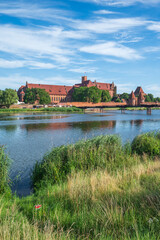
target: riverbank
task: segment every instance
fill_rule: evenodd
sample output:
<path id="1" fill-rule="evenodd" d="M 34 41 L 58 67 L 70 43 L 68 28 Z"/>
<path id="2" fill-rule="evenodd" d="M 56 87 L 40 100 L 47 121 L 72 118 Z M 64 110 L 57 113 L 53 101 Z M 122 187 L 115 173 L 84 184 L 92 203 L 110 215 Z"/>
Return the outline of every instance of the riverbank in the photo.
<path id="1" fill-rule="evenodd" d="M 56 107 L 52 108 L 43 108 L 27 109 L 28 108 L 20 109 L 17 108 L 13 109 L 15 108 L 9 109 L 0 109 L 0 114 L 3 113 L 18 113 L 33 112 L 65 112 L 63 113 L 70 112 L 83 112 L 83 110 L 76 107 Z"/>
<path id="2" fill-rule="evenodd" d="M 121 140 L 118 136 L 114 135 L 106 136 L 101 136 L 85 141 L 81 141 L 73 145 L 63 146 L 52 149 L 51 152 L 44 156 L 43 161 L 35 166 L 32 176 L 32 181 L 35 191 L 33 195 L 20 199 L 15 196 L 11 196 L 9 190 L 5 191 L 2 185 L 7 183 L 7 171 L 4 171 L 6 178 L 1 182 L 0 209 L 0 239 L 4 240 L 13 239 L 101 239 L 116 240 L 143 239 L 152 240 L 159 239 L 160 217 L 160 190 L 159 186 L 160 182 L 160 133 L 143 134 L 135 138 L 131 144 L 122 145 Z M 4 154 L 0 154 L 0 160 L 1 166 L 7 166 L 8 160 L 4 158 Z M 40 209 L 34 209 L 37 204 L 41 205 Z"/>

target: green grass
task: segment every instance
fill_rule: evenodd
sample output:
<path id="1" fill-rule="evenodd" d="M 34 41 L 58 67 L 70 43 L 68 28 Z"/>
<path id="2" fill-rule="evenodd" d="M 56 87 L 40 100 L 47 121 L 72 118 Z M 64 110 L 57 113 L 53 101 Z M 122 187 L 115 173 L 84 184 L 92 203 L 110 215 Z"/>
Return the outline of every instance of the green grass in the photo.
<path id="1" fill-rule="evenodd" d="M 73 145 L 63 146 L 52 149 L 51 152 L 45 155 L 42 163 L 37 163 L 33 171 L 32 179 L 35 190 L 33 195 L 20 199 L 15 196 L 10 196 L 5 193 L 1 194 L 0 199 L 0 239 L 72 239 L 129 240 L 154 240 L 160 239 L 159 233 L 160 225 L 160 164 L 159 151 L 157 151 L 157 145 L 160 141 L 160 133 L 150 133 L 136 137 L 133 142 L 122 145 L 121 140 L 118 136 L 100 136 L 90 140 L 85 141 L 81 141 Z M 42 204 L 42 208 L 37 210 L 33 207 L 37 204 Z M 152 151 L 155 147 L 156 151 Z"/>
<path id="2" fill-rule="evenodd" d="M 77 112 L 81 112 L 79 113 L 83 112 L 83 110 L 75 107 L 56 107 L 52 108 L 44 108 L 28 109 L 16 109 L 18 108 L 12 109 L 0 109 L 0 113 L 20 113 L 23 112 L 21 113 L 25 112 L 23 113 L 28 112 L 61 112 L 68 113 Z"/>

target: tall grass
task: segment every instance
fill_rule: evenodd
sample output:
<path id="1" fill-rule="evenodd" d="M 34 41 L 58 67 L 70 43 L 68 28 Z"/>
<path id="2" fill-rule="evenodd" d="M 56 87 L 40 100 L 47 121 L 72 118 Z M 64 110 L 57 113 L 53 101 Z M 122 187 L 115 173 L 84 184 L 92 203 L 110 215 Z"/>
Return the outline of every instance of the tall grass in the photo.
<path id="1" fill-rule="evenodd" d="M 121 140 L 118 136 L 102 136 L 86 141 L 81 141 L 73 145 L 63 146 L 54 149 L 49 153 L 45 155 L 42 163 L 36 165 L 33 171 L 32 181 L 36 191 L 33 195 L 20 199 L 15 196 L 7 200 L 4 194 L 0 199 L 0 239 L 75 239 L 126 240 L 154 240 L 160 239 L 159 233 L 160 225 L 160 160 L 158 151 L 153 153 L 152 149 L 157 148 L 157 144 L 160 140 L 159 133 L 140 135 L 139 138 L 135 138 L 132 144 L 122 145 Z M 144 142 L 146 143 L 144 150 L 148 148 L 151 150 L 140 152 Z M 33 207 L 37 204 L 43 205 L 38 211 Z M 151 137 L 157 141 L 148 141 Z"/>
<path id="2" fill-rule="evenodd" d="M 0 146 L 0 194 L 7 192 L 10 192 L 9 183 L 9 177 L 8 170 L 9 172 L 10 160 L 6 153 L 5 155 L 5 150 L 3 146 Z"/>

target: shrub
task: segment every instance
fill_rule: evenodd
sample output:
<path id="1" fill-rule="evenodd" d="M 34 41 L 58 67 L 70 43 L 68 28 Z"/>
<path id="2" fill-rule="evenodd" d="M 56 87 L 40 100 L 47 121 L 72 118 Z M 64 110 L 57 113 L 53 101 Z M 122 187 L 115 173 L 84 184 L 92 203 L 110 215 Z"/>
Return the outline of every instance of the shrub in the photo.
<path id="1" fill-rule="evenodd" d="M 158 137 L 158 134 L 150 133 L 146 133 L 148 134 L 143 134 L 138 136 L 133 140 L 132 145 L 132 150 L 133 152 L 141 155 L 145 153 L 151 156 L 153 156 L 160 155 L 160 141 Z"/>
<path id="2" fill-rule="evenodd" d="M 109 170 L 121 164 L 115 161 L 121 161 L 120 153 L 122 155 L 122 148 L 121 139 L 115 135 L 109 136 L 101 136 L 85 141 L 81 141 L 73 145 L 63 146 L 58 147 L 53 149 L 48 155 L 44 156 L 42 163 L 37 163 L 33 171 L 32 178 L 33 185 L 36 186 L 41 185 L 41 183 L 46 182 L 54 183 L 66 180 L 68 175 L 72 172 L 83 171 L 91 171 L 94 169 L 101 169 L 106 168 Z"/>

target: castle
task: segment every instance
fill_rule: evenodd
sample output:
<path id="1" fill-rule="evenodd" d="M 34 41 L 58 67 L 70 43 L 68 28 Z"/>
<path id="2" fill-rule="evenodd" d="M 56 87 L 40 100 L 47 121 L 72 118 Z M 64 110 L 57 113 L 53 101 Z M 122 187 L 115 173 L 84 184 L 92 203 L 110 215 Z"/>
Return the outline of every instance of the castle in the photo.
<path id="1" fill-rule="evenodd" d="M 95 82 L 97 81 L 92 82 L 92 81 L 87 79 L 87 76 L 82 76 L 82 80 L 81 83 L 77 84 L 73 85 L 75 86 L 56 85 L 35 84 L 34 84 L 26 82 L 26 85 L 19 88 L 17 93 L 18 93 L 19 100 L 20 102 L 24 102 L 24 98 L 26 89 L 29 88 L 29 89 L 36 88 L 45 89 L 49 94 L 51 99 L 51 103 L 70 102 L 72 99 L 72 94 L 74 90 L 74 88 L 83 87 L 92 87 L 92 86 L 96 87 L 101 90 L 108 90 L 110 94 L 110 95 L 112 98 L 114 94 L 116 94 L 117 89 L 114 83 L 105 83 Z"/>
<path id="2" fill-rule="evenodd" d="M 137 87 L 137 88 L 134 93 L 133 91 L 132 91 L 129 98 L 128 103 L 129 106 L 139 106 L 140 104 L 145 102 L 145 98 L 146 94 L 144 92 L 141 87 Z"/>

